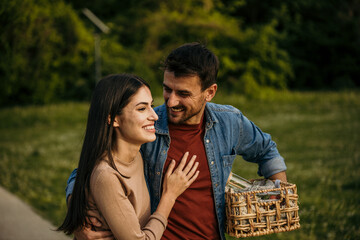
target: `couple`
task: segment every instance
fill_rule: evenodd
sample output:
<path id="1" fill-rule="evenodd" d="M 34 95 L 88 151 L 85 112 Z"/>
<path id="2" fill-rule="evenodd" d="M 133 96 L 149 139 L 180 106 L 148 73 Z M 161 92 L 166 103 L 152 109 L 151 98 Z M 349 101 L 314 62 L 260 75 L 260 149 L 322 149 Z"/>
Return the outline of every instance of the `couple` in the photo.
<path id="1" fill-rule="evenodd" d="M 67 216 L 59 230 L 74 234 L 77 239 L 152 239 L 224 239 L 225 221 L 225 185 L 229 176 L 236 155 L 241 155 L 245 160 L 259 164 L 259 174 L 267 178 L 286 181 L 285 164 L 270 136 L 259 129 L 238 110 L 233 107 L 210 103 L 217 90 L 216 81 L 219 63 L 217 57 L 204 46 L 198 43 L 189 43 L 181 46 L 170 53 L 163 65 L 164 72 L 163 93 L 165 103 L 153 111 L 151 94 L 148 85 L 138 77 L 130 75 L 112 75 L 101 80 L 95 89 L 90 108 L 86 133 L 77 173 L 73 172 L 68 181 L 67 196 L 71 195 Z M 97 216 L 97 220 L 90 221 L 88 216 Z"/>

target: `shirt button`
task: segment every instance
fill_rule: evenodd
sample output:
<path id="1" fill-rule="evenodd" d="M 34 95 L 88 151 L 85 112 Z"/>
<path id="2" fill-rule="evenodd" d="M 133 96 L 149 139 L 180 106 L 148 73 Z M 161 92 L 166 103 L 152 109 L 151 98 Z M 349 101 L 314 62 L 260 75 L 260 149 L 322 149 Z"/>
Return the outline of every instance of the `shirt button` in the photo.
<path id="1" fill-rule="evenodd" d="M 160 175 L 160 172 L 156 172 L 157 175 Z"/>
<path id="2" fill-rule="evenodd" d="M 214 161 L 211 161 L 211 165 L 215 164 L 214 163 Z"/>
<path id="3" fill-rule="evenodd" d="M 217 185 L 219 184 L 215 184 L 215 187 L 219 186 Z"/>
<path id="4" fill-rule="evenodd" d="M 206 143 L 209 143 L 209 139 L 206 139 Z"/>

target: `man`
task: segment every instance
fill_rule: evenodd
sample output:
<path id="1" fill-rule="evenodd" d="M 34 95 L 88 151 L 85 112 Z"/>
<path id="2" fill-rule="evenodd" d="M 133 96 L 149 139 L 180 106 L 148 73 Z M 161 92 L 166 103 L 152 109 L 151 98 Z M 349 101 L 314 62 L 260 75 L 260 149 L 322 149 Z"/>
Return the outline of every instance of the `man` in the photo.
<path id="1" fill-rule="evenodd" d="M 144 144 L 141 149 L 145 167 L 145 173 L 149 188 L 152 211 L 156 209 L 160 199 L 162 176 L 168 165 L 172 159 L 180 159 L 184 152 L 189 151 L 191 155 L 196 155 L 199 166 L 200 173 L 197 179 L 177 200 L 168 219 L 168 225 L 162 239 L 225 239 L 224 233 L 225 227 L 225 202 L 224 195 L 226 182 L 229 176 L 236 155 L 241 155 L 245 160 L 259 164 L 258 174 L 267 178 L 286 181 L 285 164 L 269 134 L 264 133 L 243 115 L 239 110 L 234 107 L 210 103 L 217 90 L 216 81 L 219 63 L 217 57 L 204 46 L 198 43 L 191 43 L 183 45 L 172 51 L 166 59 L 163 67 L 164 71 L 163 92 L 165 103 L 155 109 L 160 119 L 155 124 L 157 139 L 153 142 Z M 77 233 L 79 237 L 83 234 L 95 234 L 86 229 Z M 71 187 L 68 187 L 68 193 L 72 191 Z M 107 236 L 105 231 L 103 236 Z"/>

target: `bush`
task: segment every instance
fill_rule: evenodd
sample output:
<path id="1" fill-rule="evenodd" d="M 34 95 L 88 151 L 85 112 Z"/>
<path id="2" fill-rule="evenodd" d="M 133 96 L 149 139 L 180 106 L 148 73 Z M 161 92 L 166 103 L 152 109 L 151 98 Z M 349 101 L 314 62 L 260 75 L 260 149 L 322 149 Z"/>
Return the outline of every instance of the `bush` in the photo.
<path id="1" fill-rule="evenodd" d="M 0 23 L 2 27 L 0 38 L 0 73 L 3 79 L 0 84 L 0 105 L 31 103 L 48 103 L 62 98 L 79 96 L 77 89 L 82 88 L 81 95 L 89 95 L 89 74 L 93 60 L 92 46 L 93 42 L 91 34 L 84 26 L 73 9 L 68 5 L 60 1 L 52 2 L 31 0 L 27 1 L 15 0 L 6 0 L 1 2 L 1 12 Z"/>

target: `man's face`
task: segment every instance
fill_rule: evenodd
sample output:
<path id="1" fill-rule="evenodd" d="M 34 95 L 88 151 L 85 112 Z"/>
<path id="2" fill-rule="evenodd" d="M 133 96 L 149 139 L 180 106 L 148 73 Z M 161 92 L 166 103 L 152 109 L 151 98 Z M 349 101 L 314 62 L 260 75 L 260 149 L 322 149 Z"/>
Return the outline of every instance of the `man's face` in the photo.
<path id="1" fill-rule="evenodd" d="M 209 101 L 209 96 L 208 89 L 202 92 L 201 87 L 200 78 L 196 76 L 175 77 L 173 72 L 166 71 L 164 72 L 163 91 L 163 96 L 167 107 L 168 121 L 174 124 L 196 124 L 200 123 L 201 118 L 204 111 L 206 102 Z"/>

